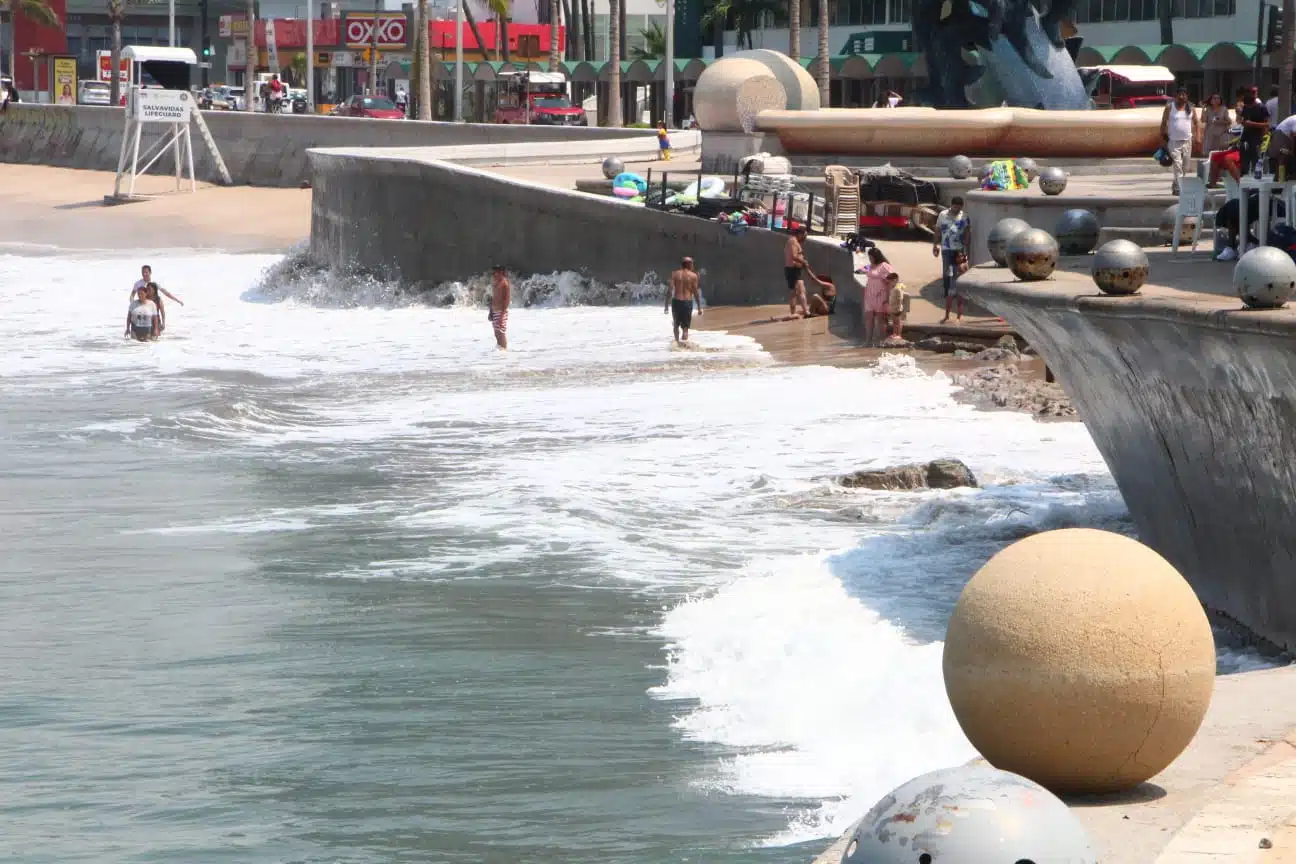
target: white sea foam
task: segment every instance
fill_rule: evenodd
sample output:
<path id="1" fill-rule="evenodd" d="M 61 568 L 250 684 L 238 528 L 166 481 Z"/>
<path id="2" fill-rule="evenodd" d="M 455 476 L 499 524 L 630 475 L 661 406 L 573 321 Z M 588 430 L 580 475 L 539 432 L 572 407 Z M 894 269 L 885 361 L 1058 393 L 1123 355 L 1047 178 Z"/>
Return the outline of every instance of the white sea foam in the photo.
<path id="1" fill-rule="evenodd" d="M 1040 528 L 1084 523 L 1120 527 L 1125 513 L 1100 457 L 1080 424 L 1038 424 L 1023 415 L 977 412 L 952 400 L 948 378 L 923 374 L 909 356 L 885 355 L 873 369 L 777 367 L 747 338 L 695 331 L 706 352 L 673 351 L 655 280 L 607 289 L 571 273 L 518 281 L 508 354 L 496 352 L 482 308 L 483 279 L 411 296 L 379 282 L 332 277 L 275 257 L 159 253 L 146 262 L 185 306 L 168 303 L 168 335 L 155 345 L 123 340 L 127 289 L 137 276 L 135 260 L 0 256 L 4 386 L 91 393 L 107 384 L 170 388 L 193 396 L 175 416 L 142 416 L 132 410 L 74 430 L 80 436 L 160 435 L 231 451 L 271 452 L 282 463 L 384 454 L 404 482 L 383 496 L 328 506 L 270 507 L 227 521 L 152 526 L 153 531 L 201 535 L 298 531 L 344 524 L 356 515 L 420 537 L 427 556 L 375 552 L 372 560 L 319 578 L 426 580 L 479 578 L 494 565 L 521 567 L 550 555 L 562 555 L 564 584 L 632 589 L 659 597 L 664 611 L 656 630 L 669 647 L 656 697 L 673 701 L 680 735 L 730 749 L 694 780 L 705 787 L 796 802 L 787 829 L 766 840 L 779 845 L 837 832 L 896 782 L 971 754 L 944 700 L 939 669 L 941 622 L 965 578 L 1001 545 Z M 838 473 L 938 456 L 962 457 L 991 488 L 890 495 L 843 489 L 830 480 Z"/>

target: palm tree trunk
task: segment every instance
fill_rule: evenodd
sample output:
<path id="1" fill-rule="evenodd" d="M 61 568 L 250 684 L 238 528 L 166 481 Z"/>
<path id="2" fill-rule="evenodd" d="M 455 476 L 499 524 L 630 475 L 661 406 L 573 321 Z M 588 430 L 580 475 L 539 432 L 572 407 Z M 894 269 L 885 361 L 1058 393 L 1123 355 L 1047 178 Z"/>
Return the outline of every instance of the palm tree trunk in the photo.
<path id="1" fill-rule="evenodd" d="M 1282 35 L 1282 52 L 1283 62 L 1280 69 L 1278 117 L 1285 117 L 1290 111 L 1292 103 L 1293 69 L 1293 53 L 1296 49 L 1296 0 L 1283 0 L 1282 13 L 1283 30 Z"/>
<path id="2" fill-rule="evenodd" d="M 564 44 L 565 57 L 570 61 L 582 59 L 578 46 L 579 42 L 579 21 L 573 17 L 571 0 L 561 0 L 562 12 L 562 21 L 566 23 L 567 28 Z"/>
<path id="3" fill-rule="evenodd" d="M 609 0 L 609 42 L 608 89 L 609 93 L 607 125 L 616 129 L 623 126 L 621 90 L 621 76 L 620 67 L 621 57 L 620 8 L 623 4 L 623 0 Z"/>
<path id="4" fill-rule="evenodd" d="M 587 61 L 594 61 L 596 57 L 594 37 L 595 39 L 592 10 L 589 0 L 580 0 L 582 23 L 582 35 L 584 40 L 583 59 Z"/>
<path id="5" fill-rule="evenodd" d="M 2 20 L 7 21 L 8 27 L 7 31 L 8 41 L 7 47 L 8 59 L 8 74 L 16 89 L 16 39 L 15 14 L 11 7 L 6 15 Z M 15 0 L 10 0 L 11 6 Z"/>
<path id="6" fill-rule="evenodd" d="M 829 51 L 829 0 L 819 0 L 818 21 L 818 60 L 817 79 L 820 96 L 820 107 L 830 107 L 830 74 Z"/>
<path id="7" fill-rule="evenodd" d="M 427 9 L 427 0 L 418 0 L 417 5 L 419 23 L 416 35 L 416 59 L 419 70 L 417 78 L 417 96 L 418 102 L 417 119 L 424 121 L 432 120 L 432 80 L 430 58 Z"/>
<path id="8" fill-rule="evenodd" d="M 382 0 L 374 0 L 373 15 L 373 25 L 371 31 L 370 60 L 369 69 L 369 93 L 375 97 L 381 95 L 378 90 L 378 73 L 379 17 L 382 11 Z"/>
<path id="9" fill-rule="evenodd" d="M 471 31 L 484 58 L 490 59 L 491 54 L 488 45 L 484 40 L 479 30 L 473 14 L 471 10 L 471 3 L 466 0 L 459 0 L 463 5 L 465 20 Z"/>
<path id="10" fill-rule="evenodd" d="M 122 46 L 121 41 L 121 25 L 124 2 L 115 3 L 115 15 L 110 12 L 111 28 L 110 57 L 110 102 L 112 106 L 119 106 L 121 97 L 120 64 Z"/>
<path id="11" fill-rule="evenodd" d="M 1158 11 L 1161 44 L 1166 45 L 1174 44 L 1173 29 L 1173 4 L 1174 0 L 1159 0 Z"/>
<path id="12" fill-rule="evenodd" d="M 560 0 L 550 0 L 549 6 L 550 14 L 550 47 L 548 65 L 551 72 L 559 72 L 560 62 L 560 48 L 559 44 L 560 34 L 560 15 L 561 7 Z"/>
<path id="13" fill-rule="evenodd" d="M 256 9 L 255 0 L 247 0 L 247 13 L 248 29 L 246 37 L 246 46 L 247 50 L 245 78 L 245 102 L 244 111 L 253 112 L 255 107 L 256 87 L 255 77 L 257 62 L 257 51 L 255 43 L 255 31 Z"/>
<path id="14" fill-rule="evenodd" d="M 799 61 L 800 55 L 801 15 L 801 0 L 789 0 L 789 48 L 788 55 L 794 61 Z"/>

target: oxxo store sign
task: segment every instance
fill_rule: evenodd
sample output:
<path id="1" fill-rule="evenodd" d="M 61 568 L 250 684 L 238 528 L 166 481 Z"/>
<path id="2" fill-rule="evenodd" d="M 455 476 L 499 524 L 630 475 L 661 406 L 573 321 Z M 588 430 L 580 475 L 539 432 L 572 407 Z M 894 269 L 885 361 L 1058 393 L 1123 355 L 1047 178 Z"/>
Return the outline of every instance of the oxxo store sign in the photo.
<path id="1" fill-rule="evenodd" d="M 343 40 L 346 47 L 358 49 L 371 47 L 374 39 L 375 17 L 373 13 L 359 13 L 347 12 L 342 21 Z M 377 25 L 377 44 L 380 49 L 402 49 L 406 48 L 410 28 L 406 16 L 402 14 L 379 14 L 376 19 Z"/>

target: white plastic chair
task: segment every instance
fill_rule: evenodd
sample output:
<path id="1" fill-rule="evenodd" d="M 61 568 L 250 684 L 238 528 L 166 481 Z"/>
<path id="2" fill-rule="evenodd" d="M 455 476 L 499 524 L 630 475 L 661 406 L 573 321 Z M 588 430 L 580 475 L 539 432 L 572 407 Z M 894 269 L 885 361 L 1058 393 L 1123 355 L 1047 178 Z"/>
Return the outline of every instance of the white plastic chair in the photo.
<path id="1" fill-rule="evenodd" d="M 1191 251 L 1195 252 L 1201 236 L 1206 196 L 1205 183 L 1200 178 L 1184 176 L 1179 181 L 1180 191 L 1172 240 L 1172 253 L 1178 253 L 1183 225 L 1186 218 L 1195 217 L 1195 223 Z"/>
<path id="2" fill-rule="evenodd" d="M 1224 172 L 1221 179 L 1226 193 L 1226 200 L 1237 200 L 1240 196 L 1240 183 L 1230 175 Z"/>

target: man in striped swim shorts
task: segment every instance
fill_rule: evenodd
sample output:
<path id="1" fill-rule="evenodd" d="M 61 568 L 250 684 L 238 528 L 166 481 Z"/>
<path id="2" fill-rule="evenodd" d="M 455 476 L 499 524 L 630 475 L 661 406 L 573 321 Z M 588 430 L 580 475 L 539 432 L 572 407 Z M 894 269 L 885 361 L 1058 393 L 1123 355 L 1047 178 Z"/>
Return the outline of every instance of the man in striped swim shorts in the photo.
<path id="1" fill-rule="evenodd" d="M 499 350 L 508 350 L 507 335 L 508 312 L 511 299 L 511 288 L 503 265 L 495 265 L 492 269 L 492 293 L 489 307 L 488 318 L 492 326 Z"/>

